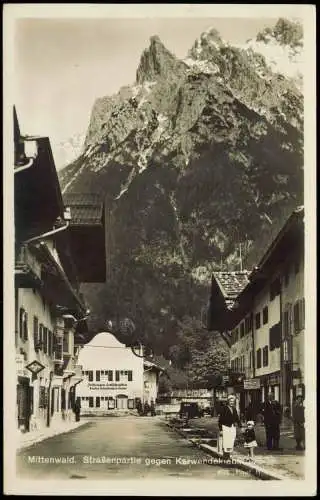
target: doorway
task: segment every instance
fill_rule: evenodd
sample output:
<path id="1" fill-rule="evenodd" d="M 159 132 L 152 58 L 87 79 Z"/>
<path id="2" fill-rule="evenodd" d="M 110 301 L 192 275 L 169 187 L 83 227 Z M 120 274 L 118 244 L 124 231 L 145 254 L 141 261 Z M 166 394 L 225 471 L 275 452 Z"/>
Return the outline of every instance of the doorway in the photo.
<path id="1" fill-rule="evenodd" d="M 121 395 L 117 395 L 116 399 L 117 403 L 117 409 L 120 410 L 124 410 L 128 409 L 128 396 L 119 394 Z"/>
<path id="2" fill-rule="evenodd" d="M 27 433 L 30 429 L 30 419 L 32 412 L 32 404 L 33 388 L 29 384 L 29 378 L 19 377 L 17 387 L 17 398 L 18 428 L 22 428 Z"/>

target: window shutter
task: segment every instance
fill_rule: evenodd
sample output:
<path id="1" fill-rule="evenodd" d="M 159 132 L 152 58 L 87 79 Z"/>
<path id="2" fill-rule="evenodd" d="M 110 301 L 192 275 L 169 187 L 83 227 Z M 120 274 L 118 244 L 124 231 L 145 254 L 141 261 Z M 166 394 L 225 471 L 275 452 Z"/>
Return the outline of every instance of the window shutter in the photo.
<path id="1" fill-rule="evenodd" d="M 303 297 L 300 301 L 300 324 L 301 330 L 305 328 L 305 300 Z"/>
<path id="2" fill-rule="evenodd" d="M 36 348 L 36 344 L 37 346 L 39 340 L 38 339 L 39 331 L 38 318 L 35 316 L 34 315 L 33 322 L 33 326 L 34 344 L 34 348 Z"/>
<path id="3" fill-rule="evenodd" d="M 24 341 L 27 341 L 28 339 L 28 316 L 27 312 L 24 312 L 23 327 L 23 337 Z"/>
<path id="4" fill-rule="evenodd" d="M 293 310 L 292 305 L 290 302 L 288 305 L 288 336 L 291 336 L 293 332 Z"/>

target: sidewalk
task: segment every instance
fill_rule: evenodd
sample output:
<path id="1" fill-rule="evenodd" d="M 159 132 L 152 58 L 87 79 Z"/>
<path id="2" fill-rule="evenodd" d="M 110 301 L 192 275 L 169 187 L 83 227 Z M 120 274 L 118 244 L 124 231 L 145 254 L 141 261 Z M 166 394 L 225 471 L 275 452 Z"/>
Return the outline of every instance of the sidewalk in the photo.
<path id="1" fill-rule="evenodd" d="M 47 427 L 40 430 L 36 431 L 29 432 L 22 434 L 18 431 L 17 440 L 17 451 L 19 451 L 42 441 L 49 438 L 60 434 L 67 433 L 81 426 L 85 425 L 90 421 L 86 420 L 82 420 L 78 422 L 63 422 L 52 427 Z"/>
<path id="2" fill-rule="evenodd" d="M 280 446 L 283 450 L 276 452 L 267 450 L 265 444 L 265 430 L 263 425 L 257 424 L 255 428 L 258 446 L 255 450 L 254 464 L 263 466 L 264 469 L 279 473 L 289 479 L 304 479 L 305 451 L 297 451 L 295 448 L 296 444 L 293 433 L 293 424 L 288 420 L 283 422 L 280 429 Z M 218 417 L 210 418 L 194 419 L 190 420 L 188 424 L 190 428 L 194 428 L 205 429 L 216 437 L 218 434 Z M 241 434 L 237 433 L 240 438 L 236 440 L 236 445 L 233 456 L 238 457 L 242 457 L 247 458 L 248 452 L 244 447 L 241 441 Z"/>

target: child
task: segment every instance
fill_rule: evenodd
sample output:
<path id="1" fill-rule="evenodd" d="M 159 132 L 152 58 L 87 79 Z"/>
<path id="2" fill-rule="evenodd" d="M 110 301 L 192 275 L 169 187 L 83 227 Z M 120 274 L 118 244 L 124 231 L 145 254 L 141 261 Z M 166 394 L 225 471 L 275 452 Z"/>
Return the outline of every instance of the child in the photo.
<path id="1" fill-rule="evenodd" d="M 253 459 L 254 455 L 254 449 L 257 445 L 255 434 L 254 426 L 254 422 L 252 421 L 248 421 L 246 425 L 246 429 L 244 431 L 244 448 L 248 448 L 250 459 Z"/>

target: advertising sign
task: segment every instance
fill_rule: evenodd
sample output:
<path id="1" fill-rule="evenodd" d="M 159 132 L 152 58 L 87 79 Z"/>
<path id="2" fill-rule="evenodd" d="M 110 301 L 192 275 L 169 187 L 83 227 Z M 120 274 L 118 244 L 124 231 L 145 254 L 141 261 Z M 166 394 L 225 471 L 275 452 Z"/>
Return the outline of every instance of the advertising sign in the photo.
<path id="1" fill-rule="evenodd" d="M 260 379 L 258 378 L 253 378 L 255 379 L 250 379 L 244 380 L 244 389 L 250 390 L 259 389 L 260 389 L 261 385 L 260 383 Z"/>

